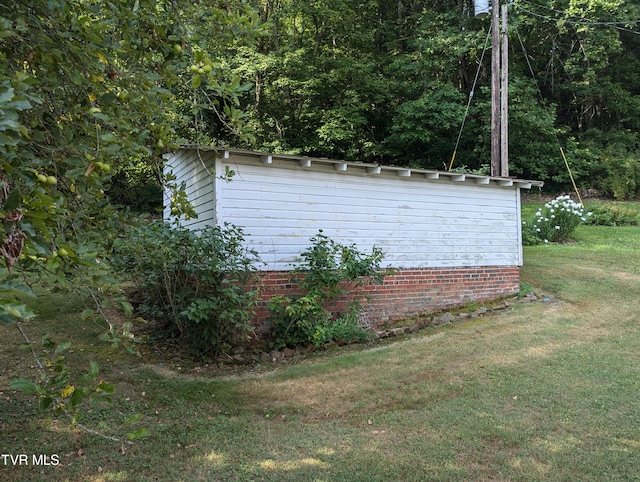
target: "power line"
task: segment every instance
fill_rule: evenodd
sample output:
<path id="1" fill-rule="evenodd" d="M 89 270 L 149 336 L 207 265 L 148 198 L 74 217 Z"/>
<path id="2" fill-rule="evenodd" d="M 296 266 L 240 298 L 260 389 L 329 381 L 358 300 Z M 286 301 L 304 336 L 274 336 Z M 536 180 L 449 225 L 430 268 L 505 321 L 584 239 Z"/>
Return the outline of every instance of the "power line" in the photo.
<path id="1" fill-rule="evenodd" d="M 470 91 L 468 100 L 466 108 L 461 127 L 459 132 L 454 150 L 448 169 L 449 172 L 452 169 L 460 142 L 462 134 L 469 111 L 470 107 L 478 80 L 482 65 L 485 53 L 487 49 L 489 40 L 491 36 L 491 27 L 487 30 L 487 34 L 480 59 L 478 63 L 478 66 L 471 91 Z"/>
<path id="2" fill-rule="evenodd" d="M 553 132 L 566 168 L 575 191 L 578 198 L 582 207 L 584 208 L 584 205 L 578 189 L 572 172 L 568 161 L 563 148 L 560 142 L 557 132 Z M 537 79 L 532 66 L 529 60 L 529 56 L 518 30 L 515 29 L 518 39 L 531 74 L 536 86 L 536 88 L 542 102 L 544 104 L 544 98 Z"/>
<path id="3" fill-rule="evenodd" d="M 640 36 L 640 31 L 636 31 L 629 28 L 621 27 L 621 25 L 639 24 L 640 20 L 614 21 L 595 21 L 590 19 L 578 17 L 570 18 L 564 18 L 552 17 L 529 10 L 518 4 L 524 3 L 534 7 L 546 9 L 559 14 L 566 15 L 566 12 L 558 10 L 538 4 L 533 3 L 526 0 L 518 0 L 516 5 L 519 10 L 523 12 L 543 19 L 556 22 L 561 21 L 569 24 L 583 26 L 610 26 L 622 31 L 629 32 Z"/>

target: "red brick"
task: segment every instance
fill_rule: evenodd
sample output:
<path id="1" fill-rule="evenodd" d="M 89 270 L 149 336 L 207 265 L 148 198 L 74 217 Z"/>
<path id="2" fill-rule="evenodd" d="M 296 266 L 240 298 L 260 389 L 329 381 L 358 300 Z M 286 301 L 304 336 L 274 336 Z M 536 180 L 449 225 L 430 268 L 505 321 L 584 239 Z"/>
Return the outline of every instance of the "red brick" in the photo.
<path id="1" fill-rule="evenodd" d="M 328 308 L 332 311 L 338 311 L 346 308 L 348 301 L 357 297 L 370 297 L 370 302 L 362 301 L 371 322 L 382 323 L 422 313 L 430 312 L 463 304 L 472 301 L 493 299 L 517 293 L 519 289 L 519 267 L 507 267 L 449 268 L 398 269 L 394 275 L 384 277 L 383 285 L 369 285 L 357 288 L 353 286 L 347 287 L 350 292 L 346 300 L 338 300 Z M 295 296 L 301 294 L 300 289 L 291 279 L 292 275 L 288 272 L 265 272 L 258 286 L 261 290 L 262 301 L 258 307 L 256 325 L 261 326 L 269 316 L 268 300 L 275 295 Z"/>

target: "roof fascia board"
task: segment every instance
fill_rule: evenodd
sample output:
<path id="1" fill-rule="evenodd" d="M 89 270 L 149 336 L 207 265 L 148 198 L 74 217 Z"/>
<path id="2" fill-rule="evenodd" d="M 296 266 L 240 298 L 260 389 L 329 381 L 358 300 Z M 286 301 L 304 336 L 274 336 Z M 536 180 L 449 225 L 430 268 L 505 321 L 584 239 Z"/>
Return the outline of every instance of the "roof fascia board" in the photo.
<path id="1" fill-rule="evenodd" d="M 427 169 L 380 165 L 376 163 L 357 162 L 286 154 L 279 154 L 260 152 L 242 149 L 226 148 L 190 144 L 182 145 L 180 149 L 191 149 L 207 151 L 213 150 L 218 152 L 218 156 L 224 159 L 230 159 L 233 154 L 257 158 L 260 162 L 267 165 L 274 165 L 274 160 L 294 161 L 299 167 L 311 168 L 315 163 L 329 165 L 339 172 L 347 172 L 351 166 L 365 173 L 378 175 L 384 172 L 394 172 L 398 177 L 405 178 L 421 175 L 424 179 L 435 180 L 446 178 L 452 182 L 472 182 L 478 185 L 489 185 L 493 183 L 503 187 L 514 187 L 524 189 L 530 189 L 534 187 L 542 187 L 545 182 L 539 181 L 478 175 L 446 171 L 439 171 Z"/>

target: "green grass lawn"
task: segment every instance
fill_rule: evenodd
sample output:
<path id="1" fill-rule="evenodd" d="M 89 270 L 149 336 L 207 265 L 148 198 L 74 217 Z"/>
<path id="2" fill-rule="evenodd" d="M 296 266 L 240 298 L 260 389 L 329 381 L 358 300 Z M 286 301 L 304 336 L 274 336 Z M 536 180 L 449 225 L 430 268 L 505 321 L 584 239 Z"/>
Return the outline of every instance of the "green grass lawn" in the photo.
<path id="1" fill-rule="evenodd" d="M 294 363 L 268 364 L 223 376 L 218 366 L 198 364 L 148 345 L 138 359 L 97 341 L 103 325 L 78 320 L 83 308 L 73 297 L 45 294 L 34 307 L 42 316 L 24 325 L 33 340 L 47 332 L 60 341 L 71 339 L 75 345 L 68 360 L 79 369 L 87 358 L 99 361 L 104 378 L 118 386 L 112 407 L 90 407 L 81 422 L 96 429 L 106 422 L 112 427 L 132 413 L 141 412 L 152 436 L 124 446 L 84 433 L 63 420 L 38 412 L 35 401 L 8 389 L 8 376 L 36 373 L 29 351 L 19 349 L 19 333 L 12 327 L 0 326 L 3 370 L 0 374 L 0 446 L 3 454 L 57 454 L 61 463 L 55 466 L 0 466 L 0 480 L 177 481 L 282 481 L 567 480 L 640 480 L 640 228 L 579 226 L 572 244 L 526 247 L 521 279 L 541 293 L 556 296 L 559 302 L 513 303 L 510 309 L 469 321 L 432 329 L 389 343 L 347 348 L 309 356 Z"/>

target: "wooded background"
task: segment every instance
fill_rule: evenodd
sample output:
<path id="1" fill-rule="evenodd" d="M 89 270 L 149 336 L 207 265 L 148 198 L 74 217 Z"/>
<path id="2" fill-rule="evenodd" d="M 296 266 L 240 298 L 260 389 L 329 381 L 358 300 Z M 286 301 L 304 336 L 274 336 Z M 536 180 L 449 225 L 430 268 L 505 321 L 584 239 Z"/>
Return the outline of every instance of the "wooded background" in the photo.
<path id="1" fill-rule="evenodd" d="M 162 178 L 162 155 L 182 143 L 202 143 L 276 152 L 442 169 L 448 168 L 461 131 L 454 169 L 486 172 L 490 159 L 490 18 L 475 18 L 471 0 L 204 0 L 189 2 L 170 0 L 31 0 L 23 2 L 0 2 L 0 152 L 7 183 L 6 196 L 22 183 L 24 193 L 37 186 L 37 174 L 56 177 L 56 194 L 76 205 L 72 211 L 86 210 L 107 191 L 108 201 L 148 209 L 157 203 L 160 180 L 168 188 L 171 181 Z M 631 0 L 519 0 L 509 3 L 510 174 L 543 181 L 548 191 L 570 190 L 569 175 L 560 152 L 562 146 L 579 187 L 619 199 L 637 199 L 640 194 L 639 138 L 640 112 L 640 6 Z M 53 199 L 40 197 L 42 220 Z M 178 186 L 174 186 L 176 207 L 181 203 Z"/>
<path id="2" fill-rule="evenodd" d="M 328 0 L 268 0 L 253 3 L 270 31 L 252 47 L 239 47 L 225 57 L 227 68 L 255 86 L 242 97 L 242 105 L 255 132 L 255 140 L 245 145 L 262 150 L 442 169 L 448 167 L 464 117 L 465 109 L 477 71 L 479 76 L 453 168 L 483 169 L 490 161 L 490 40 L 483 58 L 483 50 L 490 26 L 490 18 L 474 18 L 472 1 L 452 0 Z M 640 6 L 625 0 L 519 0 L 509 4 L 510 163 L 512 176 L 544 180 L 551 189 L 569 188 L 569 178 L 559 148 L 564 148 L 578 184 L 617 198 L 637 198 L 640 178 L 638 132 L 640 124 Z M 238 146 L 237 142 L 211 116 L 211 132 Z"/>

